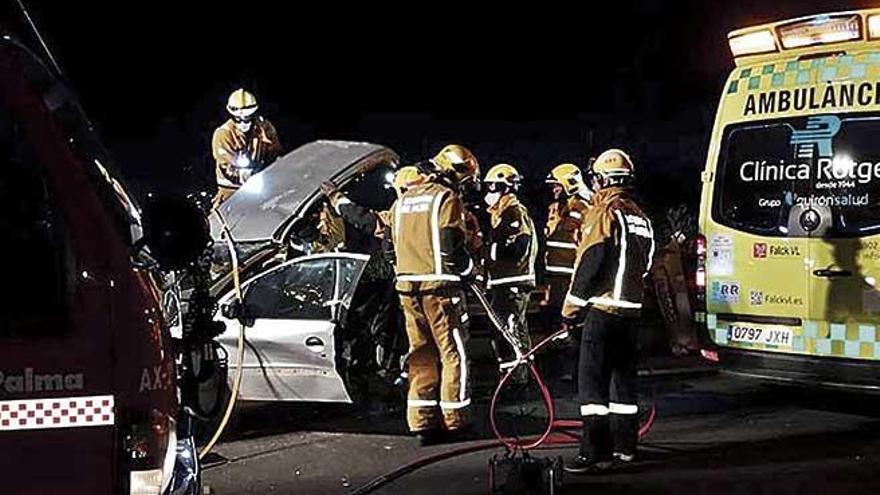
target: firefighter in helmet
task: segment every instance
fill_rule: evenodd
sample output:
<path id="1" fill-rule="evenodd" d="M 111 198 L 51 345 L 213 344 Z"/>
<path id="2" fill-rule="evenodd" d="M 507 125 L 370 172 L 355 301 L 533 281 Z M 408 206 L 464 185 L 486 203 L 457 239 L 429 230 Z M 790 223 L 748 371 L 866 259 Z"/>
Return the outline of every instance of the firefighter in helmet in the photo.
<path id="1" fill-rule="evenodd" d="M 633 162 L 626 153 L 616 148 L 601 153 L 592 166 L 593 185 L 596 191 L 579 236 L 574 275 L 562 311 L 564 329 L 584 325 L 581 334 L 578 386 L 584 428 L 579 456 L 566 464 L 565 470 L 572 473 L 585 473 L 606 467 L 614 460 L 631 461 L 636 453 L 637 435 L 636 367 L 637 329 L 644 295 L 644 279 L 650 268 L 654 252 L 653 229 L 635 194 Z"/>
<path id="2" fill-rule="evenodd" d="M 576 237 L 584 217 L 590 205 L 589 201 L 592 193 L 585 183 L 580 168 L 573 164 L 565 163 L 553 168 L 544 181 L 552 186 L 553 200 L 549 207 L 547 223 L 544 230 L 546 238 L 546 246 L 544 262 L 545 278 L 549 286 L 548 298 L 542 303 L 547 307 L 558 310 L 562 305 L 573 273 L 577 241 Z"/>
<path id="3" fill-rule="evenodd" d="M 388 211 L 377 212 L 354 203 L 331 182 L 324 182 L 321 187 L 323 192 L 336 212 L 348 223 L 357 229 L 375 236 L 381 239 L 386 237 L 386 228 L 388 224 Z M 400 167 L 393 175 L 392 186 L 398 199 L 410 188 L 423 182 L 424 177 L 414 165 Z"/>
<path id="4" fill-rule="evenodd" d="M 216 177 L 218 189 L 214 201 L 216 207 L 235 192 L 252 175 L 271 163 L 281 154 L 282 150 L 276 130 L 270 122 L 258 114 L 259 107 L 255 96 L 250 92 L 243 89 L 238 89 L 231 93 L 228 99 L 226 109 L 230 116 L 228 120 L 214 131 L 212 142 L 212 152 L 216 165 Z"/>
<path id="5" fill-rule="evenodd" d="M 549 327 L 553 328 L 560 323 L 560 311 L 572 278 L 578 238 L 582 223 L 590 207 L 590 199 L 593 193 L 586 183 L 579 167 L 571 163 L 563 163 L 553 168 L 545 179 L 546 183 L 550 185 L 553 199 L 549 207 L 544 233 L 546 241 L 544 257 L 544 282 L 547 287 L 547 293 L 541 304 L 545 309 L 549 319 Z M 554 364 L 547 369 L 548 377 L 571 382 L 575 379 L 579 349 L 572 338 L 557 344 L 557 355 L 552 358 Z"/>
<path id="6" fill-rule="evenodd" d="M 489 169 L 484 179 L 485 201 L 490 218 L 484 262 L 488 279 L 487 284 L 493 308 L 516 337 L 522 350 L 528 350 L 531 346 L 526 316 L 530 295 L 535 287 L 535 261 L 537 254 L 537 237 L 531 216 L 516 195 L 522 180 L 520 173 L 510 164 L 498 164 Z M 508 344 L 499 338 L 493 342 L 502 372 L 514 364 L 514 355 Z M 524 374 L 516 378 L 526 379 Z"/>
<path id="7" fill-rule="evenodd" d="M 473 154 L 463 146 L 449 145 L 432 159 L 421 164 L 425 173 L 424 182 L 407 189 L 393 205 L 388 216 L 395 254 L 396 286 L 404 313 L 410 348 L 408 359 L 409 387 L 407 405 L 407 419 L 410 430 L 419 436 L 423 444 L 433 443 L 461 431 L 467 426 L 470 406 L 469 367 L 466 348 L 468 340 L 468 318 L 462 282 L 473 270 L 472 259 L 466 248 L 468 235 L 462 198 L 458 192 L 460 184 L 476 180 L 479 165 Z"/>

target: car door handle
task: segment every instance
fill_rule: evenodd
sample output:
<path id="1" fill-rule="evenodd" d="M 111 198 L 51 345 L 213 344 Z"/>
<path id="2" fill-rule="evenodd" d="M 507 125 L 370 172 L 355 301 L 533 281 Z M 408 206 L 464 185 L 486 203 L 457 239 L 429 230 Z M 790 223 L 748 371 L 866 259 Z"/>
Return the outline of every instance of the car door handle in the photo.
<path id="1" fill-rule="evenodd" d="M 854 274 L 850 271 L 846 270 L 818 269 L 813 271 L 813 274 L 818 277 L 831 278 L 835 278 L 850 277 Z"/>
<path id="2" fill-rule="evenodd" d="M 323 340 L 314 336 L 310 336 L 305 341 L 305 346 L 309 349 L 315 352 L 321 352 L 325 349 L 325 344 Z"/>

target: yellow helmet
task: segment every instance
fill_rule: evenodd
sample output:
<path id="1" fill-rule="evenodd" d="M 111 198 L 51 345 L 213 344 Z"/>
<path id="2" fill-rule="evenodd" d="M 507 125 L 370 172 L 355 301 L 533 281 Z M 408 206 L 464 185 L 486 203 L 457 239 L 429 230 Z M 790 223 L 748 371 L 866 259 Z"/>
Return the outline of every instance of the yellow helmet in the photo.
<path id="1" fill-rule="evenodd" d="M 416 166 L 405 166 L 396 171 L 393 178 L 392 185 L 398 195 L 402 195 L 407 189 L 422 182 L 424 178 Z"/>
<path id="2" fill-rule="evenodd" d="M 594 174 L 607 178 L 611 178 L 630 177 L 634 175 L 634 167 L 630 158 L 624 151 L 617 149 L 609 149 L 600 154 L 593 163 L 591 169 Z"/>
<path id="3" fill-rule="evenodd" d="M 228 99 L 227 106 L 227 110 L 235 120 L 247 120 L 253 116 L 258 110 L 258 104 L 256 98 L 252 93 L 240 88 L 232 92 Z"/>
<path id="4" fill-rule="evenodd" d="M 522 177 L 518 171 L 511 165 L 502 163 L 495 165 L 488 170 L 484 179 L 484 183 L 502 183 L 513 188 L 521 182 Z"/>
<path id="5" fill-rule="evenodd" d="M 460 145 L 451 144 L 444 147 L 435 157 L 430 160 L 439 171 L 450 174 L 456 182 L 464 182 L 468 180 L 478 181 L 480 173 L 479 164 L 476 157 L 470 150 L 465 147 Z"/>
<path id="6" fill-rule="evenodd" d="M 560 184 L 567 195 L 572 196 L 579 194 L 587 188 L 581 170 L 577 165 L 570 163 L 563 163 L 553 168 L 546 178 L 545 182 L 552 184 Z"/>

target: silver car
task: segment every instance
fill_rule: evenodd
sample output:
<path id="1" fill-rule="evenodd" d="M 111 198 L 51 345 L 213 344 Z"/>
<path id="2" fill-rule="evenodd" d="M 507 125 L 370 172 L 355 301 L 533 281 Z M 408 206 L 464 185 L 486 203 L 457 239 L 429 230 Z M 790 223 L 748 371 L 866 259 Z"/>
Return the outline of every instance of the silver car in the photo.
<path id="1" fill-rule="evenodd" d="M 346 226 L 344 248 L 331 252 L 314 253 L 313 241 L 325 202 L 319 184 L 330 179 L 357 203 L 379 210 L 388 209 L 395 196 L 390 182 L 399 157 L 389 149 L 375 144 L 319 140 L 296 149 L 254 176 L 219 208 L 233 239 L 240 260 L 247 321 L 241 400 L 284 401 L 353 402 L 355 382 L 369 374 L 391 377 L 399 375 L 400 359 L 407 350 L 390 266 L 379 253 L 378 242 L 368 233 L 356 232 Z M 217 319 L 226 323 L 226 330 L 218 340 L 229 355 L 230 377 L 236 372 L 235 352 L 238 343 L 239 321 L 224 317 L 222 309 L 235 299 L 222 223 L 212 217 L 212 235 L 215 240 L 214 296 L 220 301 Z"/>

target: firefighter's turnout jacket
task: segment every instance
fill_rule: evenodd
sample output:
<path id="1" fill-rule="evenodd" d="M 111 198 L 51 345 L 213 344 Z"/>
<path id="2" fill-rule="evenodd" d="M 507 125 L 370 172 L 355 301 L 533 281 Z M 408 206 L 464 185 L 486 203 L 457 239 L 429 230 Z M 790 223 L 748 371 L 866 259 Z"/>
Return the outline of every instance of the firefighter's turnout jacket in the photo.
<path id="1" fill-rule="evenodd" d="M 513 194 L 504 194 L 496 204 L 489 208 L 491 229 L 489 235 L 490 240 L 485 263 L 488 275 L 488 285 L 490 289 L 505 286 L 520 286 L 530 289 L 535 287 L 535 261 L 537 254 L 537 238 L 532 220 L 527 210 Z"/>
<path id="2" fill-rule="evenodd" d="M 236 159 L 241 153 L 245 153 L 252 162 L 265 166 L 274 161 L 283 152 L 275 127 L 266 119 L 259 117 L 253 121 L 252 127 L 246 134 L 238 129 L 232 119 L 228 120 L 214 131 L 212 142 L 212 151 L 216 166 L 216 178 L 219 187 L 237 188 L 241 185 L 234 167 Z"/>
<path id="3" fill-rule="evenodd" d="M 567 318 L 577 317 L 587 305 L 607 313 L 621 315 L 634 315 L 640 312 L 642 305 L 645 275 L 650 269 L 655 247 L 651 222 L 636 203 L 629 190 L 617 186 L 600 190 L 593 198 L 594 205 L 584 219 L 580 233 L 574 275 L 563 308 L 563 316 Z"/>
<path id="4" fill-rule="evenodd" d="M 392 207 L 388 216 L 396 257 L 397 290 L 401 292 L 417 292 L 460 283 L 462 275 L 469 275 L 474 266 L 464 244 L 469 233 L 466 225 L 463 204 L 458 194 L 447 186 L 434 182 L 429 182 L 407 190 Z"/>
<path id="5" fill-rule="evenodd" d="M 568 278 L 574 273 L 574 265 L 577 247 L 577 236 L 584 218 L 589 210 L 589 203 L 580 197 L 576 196 L 570 196 L 562 200 L 551 203 L 548 213 L 548 219 L 545 228 L 546 244 L 545 259 L 545 271 L 549 274 L 558 275 Z"/>

